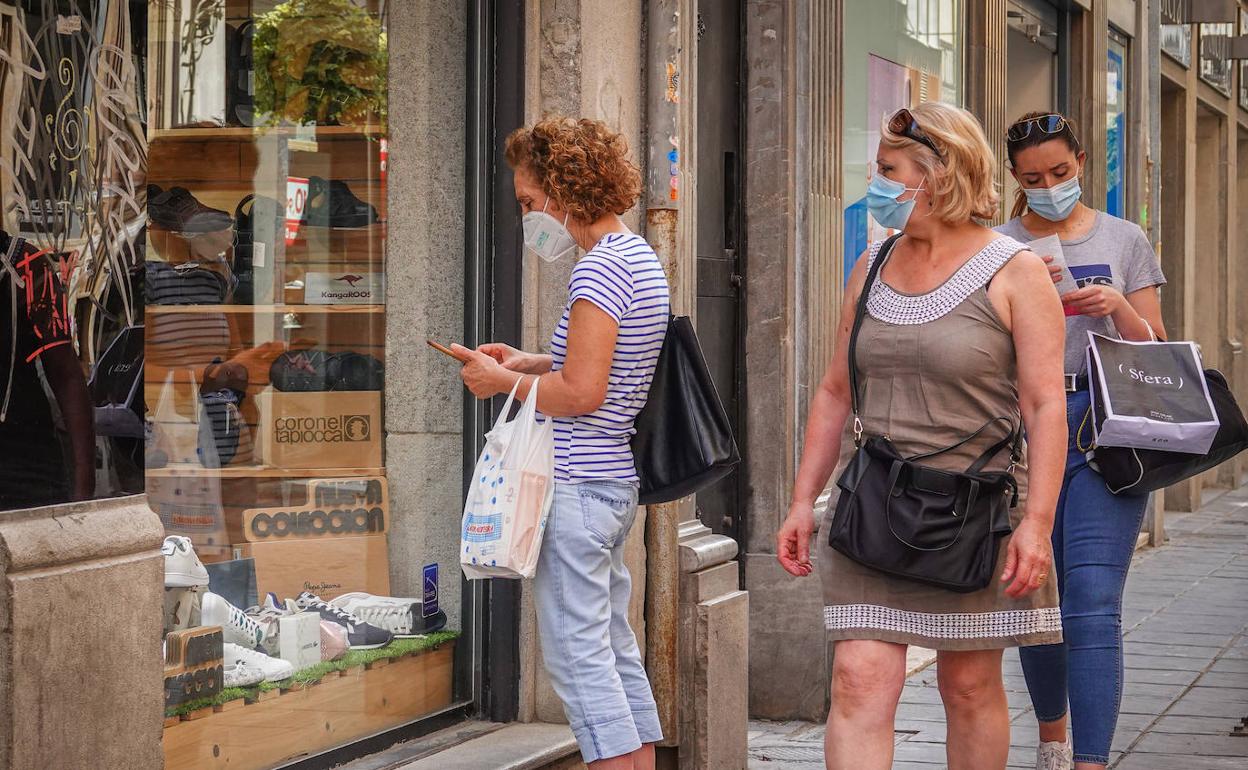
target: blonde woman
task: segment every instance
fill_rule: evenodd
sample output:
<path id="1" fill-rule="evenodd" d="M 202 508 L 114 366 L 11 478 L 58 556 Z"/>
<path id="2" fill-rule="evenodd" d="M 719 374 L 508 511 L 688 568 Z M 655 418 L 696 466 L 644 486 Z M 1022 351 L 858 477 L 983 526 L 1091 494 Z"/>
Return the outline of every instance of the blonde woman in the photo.
<path id="1" fill-rule="evenodd" d="M 997 211 L 993 154 L 976 119 L 962 109 L 935 103 L 897 112 L 885 121 L 867 201 L 872 217 L 883 226 L 902 232 L 870 287 L 864 287 L 869 267 L 880 253 L 880 243 L 871 246 L 853 269 L 844 301 L 836 354 L 811 403 L 804 447 L 789 513 L 778 535 L 778 558 L 785 569 L 800 578 L 811 574 L 810 543 L 815 527 L 813 504 L 833 476 L 851 406 L 847 346 L 859 295 L 867 290 L 867 310 L 856 345 L 862 435 L 888 437 L 903 456 L 936 453 L 922 463 L 960 473 L 1009 429 L 991 427 L 963 444 L 958 443 L 1000 415 L 1025 431 L 1030 443 L 1013 470 L 1023 501 L 1010 512 L 1014 531 L 1000 543 L 991 585 L 966 594 L 897 578 L 850 560 L 826 544 L 834 504 L 820 536 L 818 563 L 823 583 L 826 628 L 835 648 L 825 755 L 829 770 L 884 770 L 892 764 L 894 718 L 904 682 L 907 644 L 937 650 L 938 683 L 948 723 L 947 752 L 950 770 L 1005 768 L 1009 744 L 1009 722 L 1001 669 L 1003 648 L 1060 641 L 1061 625 L 1052 573 L 1051 532 L 1065 455 L 1066 427 L 1062 374 L 1063 312 L 1043 261 L 1020 244 L 977 223 Z M 987 470 L 1009 470 L 1009 451 L 991 460 Z"/>

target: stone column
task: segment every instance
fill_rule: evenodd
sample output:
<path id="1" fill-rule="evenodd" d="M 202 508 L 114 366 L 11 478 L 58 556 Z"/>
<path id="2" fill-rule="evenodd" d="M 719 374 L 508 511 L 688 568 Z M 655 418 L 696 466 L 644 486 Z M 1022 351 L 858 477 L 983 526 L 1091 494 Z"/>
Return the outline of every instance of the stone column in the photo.
<path id="1" fill-rule="evenodd" d="M 1004 137 L 1008 121 L 1014 117 L 1006 115 L 1007 66 L 1006 47 L 1008 33 L 1006 0 L 985 0 L 966 5 L 967 42 L 966 107 L 982 122 L 997 163 L 996 176 L 999 181 L 1009 173 L 1006 169 L 1006 151 Z M 1004 220 L 1013 201 L 1004 199 L 994 224 Z"/>
<path id="2" fill-rule="evenodd" d="M 163 664 L 161 634 L 163 559 L 158 550 L 165 533 L 160 521 L 141 496 L 0 513 L 0 769 L 53 768 L 117 768 L 156 769 L 162 767 Z"/>

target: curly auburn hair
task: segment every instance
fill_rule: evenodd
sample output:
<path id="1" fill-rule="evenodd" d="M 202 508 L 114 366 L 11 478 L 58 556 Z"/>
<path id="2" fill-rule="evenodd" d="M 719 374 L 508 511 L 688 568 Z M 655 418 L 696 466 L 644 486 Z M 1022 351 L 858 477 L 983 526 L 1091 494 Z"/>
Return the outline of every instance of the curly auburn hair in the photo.
<path id="1" fill-rule="evenodd" d="M 601 121 L 551 115 L 532 126 L 517 129 L 508 136 L 505 147 L 506 158 L 512 169 L 522 169 L 533 175 L 542 189 L 573 217 L 584 222 L 594 222 L 609 213 L 621 215 L 634 206 L 640 196 L 641 180 L 639 169 L 628 159 L 628 141 Z"/>

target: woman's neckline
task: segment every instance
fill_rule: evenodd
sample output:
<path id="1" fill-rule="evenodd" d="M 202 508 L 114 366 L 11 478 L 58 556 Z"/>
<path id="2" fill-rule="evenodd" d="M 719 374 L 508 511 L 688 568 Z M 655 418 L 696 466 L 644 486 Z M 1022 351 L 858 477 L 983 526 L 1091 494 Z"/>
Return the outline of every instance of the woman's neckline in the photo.
<path id="1" fill-rule="evenodd" d="M 1093 222 L 1086 232 L 1073 238 L 1067 239 L 1059 237 L 1061 245 L 1078 245 L 1085 242 L 1094 236 L 1102 226 L 1104 219 L 1104 212 L 1088 207 L 1093 214 Z M 1022 215 L 1017 220 L 1020 229 L 1028 240 L 1037 240 L 1050 236 L 1037 234 L 1027 228 Z"/>
<path id="2" fill-rule="evenodd" d="M 1009 236 L 999 234 L 965 260 L 939 284 L 926 292 L 918 293 L 905 292 L 894 287 L 885 280 L 883 273 L 888 262 L 892 257 L 891 251 L 885 257 L 885 262 L 881 265 L 878 277 L 878 283 L 895 294 L 903 297 L 919 299 L 935 294 L 947 285 L 965 269 L 999 241 Z"/>

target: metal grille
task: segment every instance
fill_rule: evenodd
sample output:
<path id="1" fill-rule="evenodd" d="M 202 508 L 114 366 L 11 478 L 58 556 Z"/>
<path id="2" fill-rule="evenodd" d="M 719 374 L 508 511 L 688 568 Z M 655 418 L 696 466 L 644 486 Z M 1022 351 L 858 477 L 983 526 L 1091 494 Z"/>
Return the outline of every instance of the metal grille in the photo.
<path id="1" fill-rule="evenodd" d="M 840 119 L 839 110 L 840 76 L 838 56 L 839 1 L 835 0 L 810 0 L 810 114 L 808 264 L 806 275 L 809 346 L 806 379 L 813 390 L 832 359 L 841 299 L 840 290 L 843 259 L 853 259 L 858 255 L 842 255 L 840 183 Z"/>

